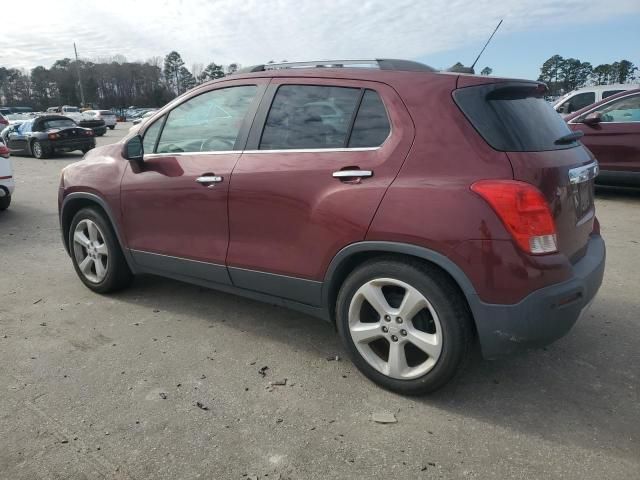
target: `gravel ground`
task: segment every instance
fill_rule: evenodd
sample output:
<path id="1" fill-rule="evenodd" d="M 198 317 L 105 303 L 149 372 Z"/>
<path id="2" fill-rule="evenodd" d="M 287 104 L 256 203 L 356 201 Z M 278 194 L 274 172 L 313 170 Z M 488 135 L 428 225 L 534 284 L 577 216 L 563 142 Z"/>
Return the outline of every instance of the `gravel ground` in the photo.
<path id="1" fill-rule="evenodd" d="M 164 279 L 141 276 L 128 291 L 109 296 L 94 295 L 79 282 L 59 238 L 56 197 L 60 168 L 81 157 L 75 153 L 44 161 L 13 156 L 17 187 L 11 208 L 0 216 L 0 477 L 4 479 L 94 479 L 98 478 L 209 479 L 475 478 L 480 479 L 514 478 L 619 479 L 640 478 L 640 311 L 637 291 L 640 267 L 640 192 L 611 189 L 599 191 L 596 205 L 609 251 L 604 285 L 591 308 L 569 335 L 548 348 L 496 361 L 474 361 L 468 371 L 439 393 L 423 398 L 406 398 L 381 390 L 361 376 L 346 358 L 332 326 L 295 312 Z M 129 127 L 121 124 L 98 140 L 100 144 L 115 142 Z M 398 423 L 379 424 L 372 421 L 372 414 L 393 413 Z M 271 384 L 286 379 L 286 385 Z"/>

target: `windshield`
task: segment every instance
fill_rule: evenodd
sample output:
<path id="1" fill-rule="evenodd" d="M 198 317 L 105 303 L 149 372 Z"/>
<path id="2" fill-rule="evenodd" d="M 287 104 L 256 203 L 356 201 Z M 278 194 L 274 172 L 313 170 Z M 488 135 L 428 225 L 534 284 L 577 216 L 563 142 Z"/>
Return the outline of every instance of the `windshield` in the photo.
<path id="1" fill-rule="evenodd" d="M 454 93 L 454 99 L 460 108 L 487 143 L 497 150 L 504 151 L 544 151 L 571 148 L 577 145 L 577 139 L 569 142 L 555 142 L 572 132 L 561 117 L 543 97 L 544 89 L 533 83 L 498 83 L 458 89 Z"/>
<path id="2" fill-rule="evenodd" d="M 45 121 L 43 125 L 45 130 L 49 129 L 58 128 L 67 128 L 76 126 L 75 122 L 69 119 L 56 119 L 54 120 L 49 120 Z"/>

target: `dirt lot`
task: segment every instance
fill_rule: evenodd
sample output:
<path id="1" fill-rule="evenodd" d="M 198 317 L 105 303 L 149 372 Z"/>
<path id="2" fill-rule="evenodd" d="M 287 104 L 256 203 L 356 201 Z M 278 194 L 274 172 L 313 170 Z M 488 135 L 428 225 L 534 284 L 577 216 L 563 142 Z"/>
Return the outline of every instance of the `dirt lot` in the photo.
<path id="1" fill-rule="evenodd" d="M 13 157 L 17 186 L 12 207 L 0 217 L 0 477 L 4 479 L 94 479 L 98 478 L 211 479 L 477 478 L 482 479 L 514 478 L 619 479 L 640 478 L 640 301 L 637 296 L 640 267 L 640 192 L 601 190 L 596 203 L 609 253 L 604 285 L 590 310 L 566 338 L 545 349 L 498 361 L 477 361 L 461 378 L 437 394 L 424 398 L 404 398 L 381 390 L 361 376 L 346 358 L 332 326 L 291 311 L 168 280 L 149 277 L 137 279 L 131 289 L 113 296 L 94 295 L 80 283 L 61 244 L 57 218 L 56 191 L 61 167 L 80 158 L 76 153 L 48 160 Z M 397 424 L 380 425 L 371 421 L 373 412 L 395 412 Z M 119 125 L 98 143 L 115 142 L 127 128 Z M 286 379 L 286 385 L 269 387 L 270 382 Z M 340 361 L 326 359 L 338 354 Z"/>

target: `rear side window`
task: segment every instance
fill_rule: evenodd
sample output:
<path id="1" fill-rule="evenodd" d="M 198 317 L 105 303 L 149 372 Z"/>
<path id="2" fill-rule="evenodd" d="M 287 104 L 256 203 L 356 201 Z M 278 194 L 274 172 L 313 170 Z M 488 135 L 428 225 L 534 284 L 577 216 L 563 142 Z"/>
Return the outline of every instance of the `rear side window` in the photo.
<path id="1" fill-rule="evenodd" d="M 308 149 L 341 148 L 345 146 L 352 118 L 361 94 L 361 89 L 343 87 L 296 85 L 284 85 L 279 88 L 272 103 L 264 128 L 259 149 Z"/>
<path id="2" fill-rule="evenodd" d="M 372 90 L 366 90 L 362 99 L 353 127 L 348 146 L 353 148 L 376 147 L 381 145 L 386 139 L 390 133 L 390 123 L 383 103 L 378 94 Z"/>
<path id="3" fill-rule="evenodd" d="M 504 151 L 541 151 L 571 148 L 577 145 L 576 141 L 568 142 L 559 140 L 572 132 L 564 121 L 543 97 L 544 92 L 537 84 L 523 83 L 499 83 L 458 89 L 454 93 L 454 99 L 467 118 L 487 143 L 497 150 Z"/>
<path id="4" fill-rule="evenodd" d="M 604 91 L 602 94 L 602 99 L 604 99 L 616 94 L 625 91 L 623 90 L 612 90 L 608 91 Z"/>

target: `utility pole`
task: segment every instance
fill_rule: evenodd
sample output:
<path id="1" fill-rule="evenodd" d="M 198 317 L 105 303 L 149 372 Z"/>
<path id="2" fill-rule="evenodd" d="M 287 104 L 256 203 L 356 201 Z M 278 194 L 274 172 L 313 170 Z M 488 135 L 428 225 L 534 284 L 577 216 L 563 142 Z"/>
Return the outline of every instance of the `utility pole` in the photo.
<path id="1" fill-rule="evenodd" d="M 82 104 L 81 107 L 85 107 L 85 100 L 82 83 L 80 71 L 80 67 L 78 61 L 78 55 L 76 45 L 74 41 L 74 48 L 76 63 L 77 72 L 80 90 L 81 100 Z"/>

